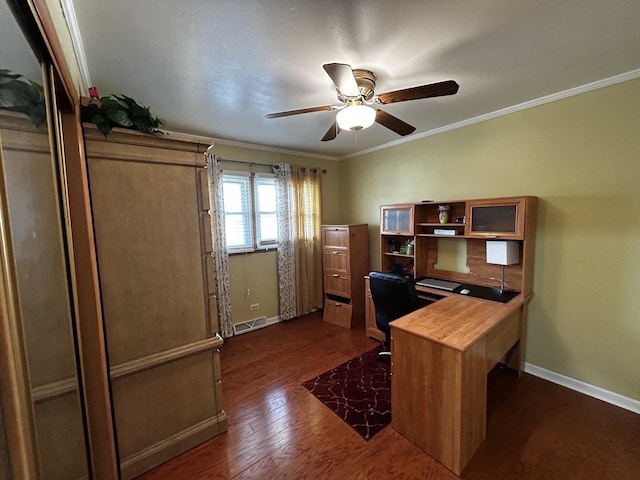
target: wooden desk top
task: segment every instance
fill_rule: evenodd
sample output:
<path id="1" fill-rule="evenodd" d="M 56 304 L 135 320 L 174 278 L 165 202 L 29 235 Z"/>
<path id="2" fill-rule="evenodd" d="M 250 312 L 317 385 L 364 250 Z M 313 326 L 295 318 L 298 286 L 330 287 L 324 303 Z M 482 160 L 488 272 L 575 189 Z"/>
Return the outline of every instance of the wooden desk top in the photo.
<path id="1" fill-rule="evenodd" d="M 460 351 L 464 351 L 485 335 L 511 313 L 524 303 L 523 297 L 519 295 L 507 304 L 493 302 L 460 295 L 451 295 L 396 320 L 390 323 L 391 327 L 408 332 L 431 341 L 442 344 Z"/>

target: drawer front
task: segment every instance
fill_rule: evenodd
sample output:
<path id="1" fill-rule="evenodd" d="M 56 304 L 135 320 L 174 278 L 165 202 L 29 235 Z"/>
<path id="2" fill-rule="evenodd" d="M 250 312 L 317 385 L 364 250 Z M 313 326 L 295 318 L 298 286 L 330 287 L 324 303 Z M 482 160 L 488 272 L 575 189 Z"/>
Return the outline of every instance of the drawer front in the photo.
<path id="1" fill-rule="evenodd" d="M 351 298 L 351 279 L 350 275 L 336 273 L 326 272 L 324 278 L 324 289 L 325 293 L 331 294 L 347 298 Z"/>
<path id="2" fill-rule="evenodd" d="M 486 341 L 487 372 L 489 372 L 518 340 L 520 333 L 520 317 L 521 313 L 519 309 L 512 313 L 496 327 L 486 335 Z"/>
<path id="3" fill-rule="evenodd" d="M 349 259 L 350 259 L 348 251 L 330 250 L 323 250 L 323 268 L 325 272 L 338 273 L 350 273 L 349 264 Z"/>
<path id="4" fill-rule="evenodd" d="M 351 329 L 353 325 L 352 318 L 352 305 L 329 299 L 325 299 L 323 319 L 324 321 L 344 328 Z"/>
<path id="5" fill-rule="evenodd" d="M 322 229 L 322 244 L 324 249 L 344 250 L 348 250 L 349 244 L 349 228 L 345 226 L 324 226 Z"/>

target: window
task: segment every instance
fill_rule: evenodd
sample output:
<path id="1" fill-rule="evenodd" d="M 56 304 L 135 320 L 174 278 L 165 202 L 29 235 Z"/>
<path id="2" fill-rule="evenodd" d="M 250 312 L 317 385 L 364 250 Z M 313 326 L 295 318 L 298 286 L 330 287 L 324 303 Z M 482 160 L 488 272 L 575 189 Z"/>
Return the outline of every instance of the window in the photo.
<path id="1" fill-rule="evenodd" d="M 254 178 L 255 204 L 256 232 L 256 242 L 258 248 L 263 247 L 275 246 L 277 242 L 276 198 L 275 182 L 273 177 L 258 176 Z"/>
<path id="2" fill-rule="evenodd" d="M 226 238 L 227 248 L 230 252 L 249 251 L 276 247 L 277 241 L 276 204 L 275 183 L 273 175 L 269 174 L 242 172 L 231 172 L 223 174 Z"/>

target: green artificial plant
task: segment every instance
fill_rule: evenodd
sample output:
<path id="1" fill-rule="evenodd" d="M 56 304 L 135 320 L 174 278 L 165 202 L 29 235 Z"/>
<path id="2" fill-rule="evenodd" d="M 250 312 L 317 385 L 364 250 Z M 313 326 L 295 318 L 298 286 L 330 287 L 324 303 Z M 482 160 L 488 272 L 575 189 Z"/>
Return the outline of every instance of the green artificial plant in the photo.
<path id="1" fill-rule="evenodd" d="M 28 79 L 22 75 L 14 73 L 6 69 L 0 69 L 0 109 L 2 109 L 26 114 L 30 120 L 34 125 L 38 126 L 45 122 L 46 118 L 46 110 L 44 96 L 44 91 L 42 86 Z"/>
<path id="2" fill-rule="evenodd" d="M 156 135 L 161 135 L 165 133 L 158 129 L 166 121 L 152 115 L 149 108 L 141 105 L 131 98 L 124 95 L 107 95 L 96 99 L 92 99 L 90 103 L 81 107 L 81 116 L 83 122 L 95 124 L 105 137 L 109 134 L 114 127 L 118 127 L 136 130 L 146 133 Z"/>

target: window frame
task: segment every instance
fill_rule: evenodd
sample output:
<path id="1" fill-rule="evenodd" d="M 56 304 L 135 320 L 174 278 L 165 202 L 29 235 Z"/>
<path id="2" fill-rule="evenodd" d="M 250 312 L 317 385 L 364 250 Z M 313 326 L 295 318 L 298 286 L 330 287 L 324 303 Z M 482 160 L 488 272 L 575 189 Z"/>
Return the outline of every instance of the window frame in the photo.
<path id="1" fill-rule="evenodd" d="M 252 191 L 254 204 L 253 205 L 254 210 L 253 214 L 254 230 L 254 241 L 256 249 L 261 250 L 267 250 L 277 248 L 278 239 L 277 236 L 277 213 L 276 202 L 275 179 L 275 175 L 268 173 L 254 173 L 251 178 Z M 259 201 L 258 188 L 259 184 L 269 185 L 273 185 L 274 189 L 273 196 L 273 210 L 261 210 Z M 274 238 L 262 238 L 260 227 L 262 223 L 260 219 L 261 215 L 272 215 L 274 216 L 276 232 Z"/>
<path id="2" fill-rule="evenodd" d="M 275 184 L 275 175 L 271 173 L 260 173 L 245 171 L 229 171 L 223 171 L 222 185 L 224 190 L 227 178 L 246 179 L 248 199 L 243 197 L 242 206 L 247 207 L 248 211 L 244 212 L 248 227 L 248 243 L 237 247 L 231 247 L 227 244 L 227 254 L 248 253 L 262 251 L 267 251 L 277 249 L 277 230 L 275 239 L 262 239 L 260 236 L 260 222 L 258 217 L 262 214 L 277 214 L 277 211 L 260 211 L 259 200 L 257 192 L 257 183 L 272 183 L 264 181 L 269 178 Z M 227 206 L 225 203 L 225 227 L 227 227 Z M 225 242 L 228 238 L 228 232 L 225 232 Z M 275 207 L 275 197 L 274 199 L 274 209 Z"/>

